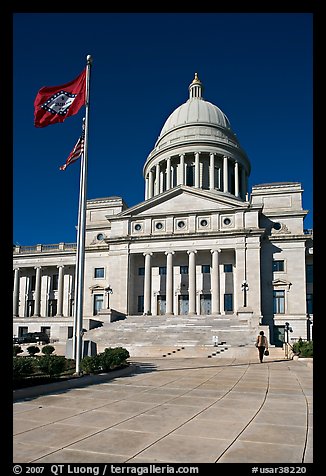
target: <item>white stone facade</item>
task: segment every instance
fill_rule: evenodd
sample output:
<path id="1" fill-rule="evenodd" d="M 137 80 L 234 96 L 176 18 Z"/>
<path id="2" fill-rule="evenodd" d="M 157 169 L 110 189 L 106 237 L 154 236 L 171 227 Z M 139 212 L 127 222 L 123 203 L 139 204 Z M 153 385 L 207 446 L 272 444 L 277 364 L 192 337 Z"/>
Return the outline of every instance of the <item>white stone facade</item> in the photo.
<path id="1" fill-rule="evenodd" d="M 303 221 L 308 212 L 302 208 L 302 189 L 300 183 L 274 183 L 254 186 L 249 197 L 247 186 L 251 165 L 235 136 L 225 115 L 216 107 L 202 98 L 202 85 L 197 76 L 189 87 L 189 99 L 169 116 L 154 147 L 144 166 L 145 200 L 130 209 L 119 196 L 87 200 L 84 299 L 83 309 L 84 328 L 89 329 L 119 313 L 123 315 L 199 315 L 232 316 L 235 321 L 246 321 L 250 327 L 268 326 L 271 342 L 277 345 L 282 338 L 285 322 L 291 324 L 293 338 L 312 338 L 312 301 L 313 297 L 312 270 L 312 232 L 304 230 Z M 63 244 L 33 247 L 15 247 L 14 252 L 14 335 L 49 327 L 52 339 L 64 340 L 72 335 L 75 262 L 76 246 Z"/>

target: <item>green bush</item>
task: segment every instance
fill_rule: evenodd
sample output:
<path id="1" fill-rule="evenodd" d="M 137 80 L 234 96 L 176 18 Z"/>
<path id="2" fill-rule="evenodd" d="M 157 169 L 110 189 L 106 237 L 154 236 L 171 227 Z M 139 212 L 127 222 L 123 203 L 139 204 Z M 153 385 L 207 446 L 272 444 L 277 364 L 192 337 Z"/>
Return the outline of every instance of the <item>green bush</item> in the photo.
<path id="1" fill-rule="evenodd" d="M 23 351 L 21 347 L 22 346 L 17 345 L 13 345 L 13 356 L 17 356 L 18 354 L 23 353 Z"/>
<path id="2" fill-rule="evenodd" d="M 101 369 L 101 364 L 100 360 L 99 355 L 94 355 L 96 356 L 85 356 L 81 361 L 81 368 L 83 372 L 87 374 L 92 373 L 96 373 L 100 371 Z"/>
<path id="3" fill-rule="evenodd" d="M 41 372 L 52 377 L 53 376 L 61 374 L 66 368 L 67 362 L 65 356 L 49 355 L 45 355 L 37 358 L 37 366 Z"/>
<path id="4" fill-rule="evenodd" d="M 27 346 L 27 350 L 30 356 L 34 356 L 36 354 L 40 352 L 40 351 L 39 347 L 33 345 L 28 347 Z"/>
<path id="5" fill-rule="evenodd" d="M 127 364 L 127 360 L 130 356 L 128 351 L 120 346 L 116 348 L 106 348 L 103 352 L 98 354 L 94 356 L 88 356 L 84 357 L 81 361 L 81 368 L 84 373 L 97 373 L 101 371 L 107 372 L 115 368 L 120 367 Z"/>
<path id="6" fill-rule="evenodd" d="M 128 351 L 125 348 L 119 347 L 115 348 L 106 348 L 103 353 L 99 354 L 102 370 L 105 372 L 117 367 L 127 364 L 127 360 L 130 356 Z"/>
<path id="7" fill-rule="evenodd" d="M 45 355 L 51 355 L 55 350 L 55 348 L 51 345 L 46 345 L 41 349 L 43 350 L 41 352 Z"/>
<path id="8" fill-rule="evenodd" d="M 34 361 L 28 358 L 20 356 L 15 356 L 17 357 L 13 357 L 13 376 L 14 380 L 17 380 L 22 378 L 28 376 L 32 375 L 34 372 Z"/>
<path id="9" fill-rule="evenodd" d="M 295 354 L 299 355 L 299 357 L 313 357 L 313 341 L 303 341 L 300 337 L 299 340 L 293 344 L 293 350 Z"/>

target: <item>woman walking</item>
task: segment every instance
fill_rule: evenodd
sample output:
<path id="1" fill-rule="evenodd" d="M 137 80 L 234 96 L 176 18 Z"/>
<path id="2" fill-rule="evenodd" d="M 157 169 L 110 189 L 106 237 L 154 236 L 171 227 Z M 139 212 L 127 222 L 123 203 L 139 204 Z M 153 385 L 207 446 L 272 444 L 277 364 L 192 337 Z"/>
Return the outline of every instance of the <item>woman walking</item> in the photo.
<path id="1" fill-rule="evenodd" d="M 259 359 L 261 363 L 263 362 L 263 358 L 265 350 L 268 350 L 268 342 L 266 336 L 264 335 L 264 331 L 260 331 L 259 335 L 257 337 L 256 342 L 256 346 L 258 349 L 259 355 Z"/>

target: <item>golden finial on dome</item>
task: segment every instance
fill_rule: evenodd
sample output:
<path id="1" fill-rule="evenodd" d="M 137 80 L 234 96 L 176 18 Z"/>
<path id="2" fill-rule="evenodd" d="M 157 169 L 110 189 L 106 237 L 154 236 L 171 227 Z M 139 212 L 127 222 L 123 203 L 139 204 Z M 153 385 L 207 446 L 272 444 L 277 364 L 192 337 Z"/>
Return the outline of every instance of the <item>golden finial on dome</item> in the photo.
<path id="1" fill-rule="evenodd" d="M 192 80 L 192 84 L 197 83 L 201 84 L 201 82 L 198 78 L 198 74 L 196 71 L 195 76 L 195 77 L 193 81 Z"/>

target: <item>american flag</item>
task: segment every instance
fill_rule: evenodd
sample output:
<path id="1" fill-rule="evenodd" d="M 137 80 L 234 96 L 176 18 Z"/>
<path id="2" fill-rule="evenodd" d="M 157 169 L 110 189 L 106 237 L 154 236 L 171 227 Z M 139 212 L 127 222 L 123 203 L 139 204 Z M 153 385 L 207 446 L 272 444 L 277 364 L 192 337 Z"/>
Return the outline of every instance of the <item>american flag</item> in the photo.
<path id="1" fill-rule="evenodd" d="M 71 153 L 69 155 L 64 165 L 60 166 L 59 170 L 64 170 L 68 167 L 67 166 L 76 161 L 82 154 L 84 150 L 84 132 L 79 138 Z"/>

